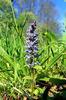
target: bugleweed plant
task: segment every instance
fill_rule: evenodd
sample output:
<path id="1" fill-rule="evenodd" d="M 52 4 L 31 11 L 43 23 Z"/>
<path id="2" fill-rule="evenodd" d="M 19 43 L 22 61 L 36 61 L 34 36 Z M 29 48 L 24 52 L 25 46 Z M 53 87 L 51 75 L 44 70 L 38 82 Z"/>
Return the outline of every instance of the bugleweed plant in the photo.
<path id="1" fill-rule="evenodd" d="M 27 67 L 30 67 L 31 71 L 32 83 L 32 91 L 31 89 L 32 93 L 32 97 L 33 95 L 33 94 L 34 88 L 33 90 L 34 86 L 34 67 L 36 64 L 40 64 L 39 63 L 34 61 L 34 58 L 36 58 L 36 56 L 40 56 L 36 53 L 38 53 L 38 47 L 37 49 L 38 45 L 38 39 L 39 41 L 38 37 L 38 33 L 36 31 L 36 25 L 37 27 L 36 22 L 34 22 L 34 24 L 33 22 L 27 31 L 27 32 L 26 36 L 27 34 L 26 42 L 26 47 L 25 45 L 26 49 L 25 52 L 29 53 L 24 57 L 27 58 Z"/>

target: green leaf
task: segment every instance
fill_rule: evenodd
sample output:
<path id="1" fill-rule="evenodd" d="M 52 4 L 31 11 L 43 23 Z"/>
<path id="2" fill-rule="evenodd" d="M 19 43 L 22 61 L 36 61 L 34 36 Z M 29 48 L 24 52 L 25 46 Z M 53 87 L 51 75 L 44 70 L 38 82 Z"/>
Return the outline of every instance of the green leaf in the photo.
<path id="1" fill-rule="evenodd" d="M 66 80 L 64 79 L 54 78 L 50 78 L 44 77 L 46 78 L 42 78 L 39 80 L 49 82 L 56 84 L 62 85 L 66 84 Z"/>
<path id="2" fill-rule="evenodd" d="M 35 64 L 34 68 L 37 69 L 41 70 L 42 68 L 42 66 L 36 65 Z"/>
<path id="3" fill-rule="evenodd" d="M 18 73 L 17 73 L 20 67 L 21 66 L 17 63 L 15 63 L 14 70 L 15 74 L 14 72 L 15 82 L 17 78 L 18 77 Z"/>
<path id="4" fill-rule="evenodd" d="M 47 57 L 46 59 L 43 59 L 45 60 L 41 62 L 41 66 L 42 66 L 47 62 L 50 57 L 51 56 Z"/>
<path id="5" fill-rule="evenodd" d="M 38 96 L 39 92 L 38 88 L 37 90 L 36 88 L 33 93 L 37 96 Z"/>
<path id="6" fill-rule="evenodd" d="M 31 80 L 31 77 L 29 76 L 25 76 L 23 79 Z"/>
<path id="7" fill-rule="evenodd" d="M 66 67 L 66 53 L 64 53 L 63 56 L 63 62 Z"/>
<path id="8" fill-rule="evenodd" d="M 55 36 L 56 35 L 50 32 L 46 33 L 48 34 L 44 34 L 49 38 L 47 39 L 57 41 L 57 37 Z"/>
<path id="9" fill-rule="evenodd" d="M 12 61 L 10 57 L 4 49 L 0 46 L 0 55 L 13 66 L 15 65 L 13 61 Z"/>
<path id="10" fill-rule="evenodd" d="M 57 62 L 62 55 L 63 53 L 66 49 L 66 47 L 62 52 L 58 54 L 52 59 L 51 60 L 46 66 L 46 70 Z"/>

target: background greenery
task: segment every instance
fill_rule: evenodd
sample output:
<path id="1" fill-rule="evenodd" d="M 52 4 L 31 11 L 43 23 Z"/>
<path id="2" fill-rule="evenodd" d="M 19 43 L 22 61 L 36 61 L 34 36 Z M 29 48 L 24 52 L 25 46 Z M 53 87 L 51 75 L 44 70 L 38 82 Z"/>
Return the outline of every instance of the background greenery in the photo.
<path id="1" fill-rule="evenodd" d="M 40 66 L 38 65 L 34 66 L 34 78 L 35 84 L 34 91 L 34 95 L 33 99 L 39 99 L 43 100 L 45 99 L 42 99 L 44 91 L 48 88 L 48 92 L 50 88 L 56 85 L 62 86 L 64 87 L 66 84 L 66 42 L 65 22 L 64 25 L 63 35 L 61 35 L 61 27 L 60 22 L 56 19 L 58 19 L 59 15 L 56 11 L 55 6 L 52 1 L 50 2 L 47 0 L 43 1 L 45 0 L 40 1 L 39 10 L 38 8 L 37 15 L 35 9 L 37 4 L 35 0 L 28 0 L 28 3 L 27 0 L 20 0 L 15 2 L 11 0 L 0 0 L 0 98 L 11 98 L 14 100 L 15 100 L 18 98 L 22 99 L 22 100 L 26 98 L 24 97 L 28 97 L 29 99 L 30 100 L 31 98 L 31 69 L 26 67 L 26 59 L 24 59 L 24 56 L 27 54 L 24 52 L 25 48 L 24 49 L 25 44 L 26 32 L 27 29 L 34 20 L 37 20 L 37 28 L 39 35 L 40 42 L 39 43 L 39 48 L 40 46 L 39 53 L 40 57 L 36 57 L 38 58 L 34 59 L 40 62 Z M 56 98 L 58 94 L 61 95 L 64 99 L 66 98 L 65 96 L 66 90 L 65 90 L 61 92 L 55 91 L 53 91 L 54 93 L 53 99 L 47 95 L 47 98 L 43 97 L 46 99 L 44 100 L 54 100 L 54 96 Z M 12 8 L 14 5 L 18 5 L 20 10 L 20 14 L 18 18 L 17 17 L 17 10 Z M 45 84 L 46 81 L 47 87 Z M 43 87 L 42 85 L 41 83 L 43 83 Z M 49 84 L 50 83 L 52 84 Z"/>

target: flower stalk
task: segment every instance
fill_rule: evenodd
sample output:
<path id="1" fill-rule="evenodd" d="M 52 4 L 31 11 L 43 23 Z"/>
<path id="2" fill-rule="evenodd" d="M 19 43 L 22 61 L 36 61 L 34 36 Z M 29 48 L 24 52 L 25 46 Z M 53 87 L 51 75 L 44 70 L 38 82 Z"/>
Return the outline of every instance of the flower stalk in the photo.
<path id="1" fill-rule="evenodd" d="M 31 88 L 32 92 L 31 90 L 31 95 L 33 98 L 34 86 L 34 68 L 31 68 L 31 77 L 32 81 Z"/>
<path id="2" fill-rule="evenodd" d="M 37 62 L 35 62 L 34 58 L 38 56 L 38 33 L 35 31 L 37 31 L 36 28 L 36 22 L 37 21 L 33 22 L 29 28 L 28 27 L 27 34 L 26 33 L 27 37 L 25 40 L 26 40 L 26 47 L 25 45 L 26 50 L 24 51 L 28 54 L 24 57 L 27 59 L 27 67 L 30 67 L 31 71 L 31 75 L 32 83 L 31 87 L 32 91 L 31 90 L 31 95 L 33 98 L 34 84 L 34 67 L 36 64 L 40 64 Z"/>

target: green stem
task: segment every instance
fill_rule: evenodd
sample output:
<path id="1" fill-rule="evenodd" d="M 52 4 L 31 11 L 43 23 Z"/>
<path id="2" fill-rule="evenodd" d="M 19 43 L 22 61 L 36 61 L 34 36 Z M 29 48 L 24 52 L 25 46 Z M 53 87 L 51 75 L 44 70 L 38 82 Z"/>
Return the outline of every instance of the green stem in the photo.
<path id="1" fill-rule="evenodd" d="M 48 59 L 47 64 L 49 61 L 49 57 L 50 49 L 48 41 L 47 42 L 48 50 L 47 51 L 48 55 Z"/>
<path id="2" fill-rule="evenodd" d="M 18 33 L 18 29 L 15 16 L 14 10 L 12 4 L 11 0 L 10 0 L 11 8 L 13 13 L 14 21 L 16 28 L 17 33 Z"/>
<path id="3" fill-rule="evenodd" d="M 31 94 L 33 98 L 34 85 L 34 70 L 35 69 L 31 68 L 31 76 L 32 80 L 31 91 L 32 89 Z"/>

